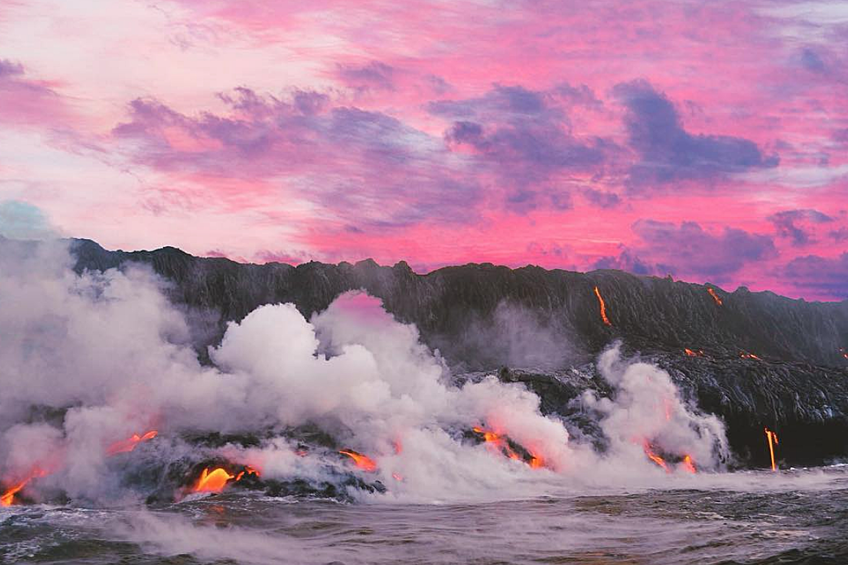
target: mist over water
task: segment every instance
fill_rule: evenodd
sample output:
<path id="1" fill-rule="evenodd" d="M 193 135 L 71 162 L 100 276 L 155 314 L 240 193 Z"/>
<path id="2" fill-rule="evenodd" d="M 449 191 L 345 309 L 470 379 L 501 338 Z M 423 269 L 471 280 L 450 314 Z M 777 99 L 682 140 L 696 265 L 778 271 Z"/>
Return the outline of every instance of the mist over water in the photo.
<path id="1" fill-rule="evenodd" d="M 610 394 L 587 392 L 576 402 L 602 435 L 593 438 L 540 411 L 540 398 L 520 384 L 502 382 L 492 375 L 459 383 L 439 354 L 421 343 L 416 327 L 397 322 L 377 300 L 362 293 L 347 293 L 307 320 L 292 304 L 266 304 L 228 326 L 221 342 L 208 350 L 212 365 L 202 365 L 192 347 L 190 314 L 169 303 L 162 291 L 168 284 L 143 267 L 74 274 L 68 250 L 58 241 L 28 247 L 6 242 L 0 249 L 0 491 L 23 483 L 0 515 L 0 524 L 20 533 L 0 535 L 4 555 L 35 560 L 52 546 L 87 538 L 113 541 L 92 551 L 91 563 L 127 552 L 153 556 L 188 554 L 200 562 L 230 559 L 247 563 L 274 563 L 282 553 L 297 555 L 296 562 L 396 562 L 406 542 L 415 548 L 428 541 L 445 553 L 430 556 L 433 563 L 466 560 L 498 545 L 520 544 L 507 561 L 533 561 L 533 553 L 565 551 L 598 564 L 630 555 L 624 542 L 601 543 L 600 529 L 612 519 L 615 535 L 627 540 L 666 528 L 660 546 L 677 544 L 704 520 L 690 512 L 675 524 L 675 513 L 651 512 L 651 504 L 680 496 L 689 507 L 710 490 L 729 501 L 732 491 L 836 488 L 840 471 L 782 476 L 723 472 L 731 458 L 722 421 L 684 400 L 667 373 L 655 365 L 624 357 L 614 343 L 596 361 Z M 220 497 L 191 493 L 201 466 L 225 465 L 228 470 L 255 469 L 263 484 L 276 485 L 277 491 L 231 484 Z M 545 538 L 568 531 L 568 546 L 545 546 Z M 358 464 L 340 450 L 364 456 L 372 466 Z M 347 504 L 314 500 L 316 491 Z M 293 483 L 310 497 L 289 496 Z M 630 495 L 636 507 L 646 507 L 647 517 L 632 512 Z M 569 347 L 564 343 L 550 356 L 558 360 Z M 529 358 L 539 360 L 540 349 L 528 349 Z M 647 489 L 662 489 L 670 494 L 652 496 Z M 650 543 L 632 555 L 657 549 Z M 609 554 L 591 554 L 601 544 Z M 411 562 L 430 562 L 421 554 Z M 361 528 L 372 532 L 359 541 Z M 106 518 L 109 527 L 92 524 Z M 551 338 L 544 348 L 559 347 Z"/>

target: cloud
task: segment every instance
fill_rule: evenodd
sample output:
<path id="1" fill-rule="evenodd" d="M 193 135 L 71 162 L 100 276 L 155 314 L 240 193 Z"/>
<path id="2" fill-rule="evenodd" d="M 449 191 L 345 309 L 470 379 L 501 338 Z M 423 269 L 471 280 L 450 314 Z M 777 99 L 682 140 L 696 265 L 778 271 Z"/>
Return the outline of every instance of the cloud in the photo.
<path id="1" fill-rule="evenodd" d="M 591 188 L 586 188 L 583 193 L 584 197 L 591 203 L 596 206 L 603 208 L 613 208 L 621 203 L 621 198 L 615 193 L 596 190 Z"/>
<path id="2" fill-rule="evenodd" d="M 788 262 L 780 274 L 788 279 L 796 288 L 804 293 L 839 300 L 848 299 L 848 252 L 843 252 L 840 256 L 830 258 L 814 255 L 798 257 Z"/>
<path id="3" fill-rule="evenodd" d="M 56 231 L 51 225 L 46 215 L 37 207 L 29 203 L 15 200 L 0 201 L 0 237 L 25 240 L 42 240 L 56 237 Z"/>
<path id="4" fill-rule="evenodd" d="M 497 184 L 505 190 L 507 205 L 514 210 L 523 211 L 545 204 L 560 209 L 571 208 L 569 179 L 560 179 L 574 173 L 595 173 L 600 170 L 613 144 L 599 138 L 579 138 L 572 133 L 567 108 L 574 104 L 598 104 L 594 95 L 586 86 L 577 88 L 563 85 L 548 91 L 533 91 L 520 86 L 496 85 L 482 97 L 457 100 L 443 100 L 430 103 L 427 109 L 433 114 L 453 121 L 444 134 L 446 142 L 456 151 L 470 154 L 484 172 L 495 171 Z"/>
<path id="5" fill-rule="evenodd" d="M 8 60 L 0 59 L 0 123 L 16 125 L 47 125 L 51 127 L 56 127 L 69 116 L 67 105 L 64 99 L 54 91 L 52 87 L 46 82 L 27 78 L 25 68 L 21 63 Z"/>
<path id="6" fill-rule="evenodd" d="M 647 219 L 638 221 L 631 227 L 642 242 L 634 248 L 640 256 L 663 267 L 666 272 L 706 279 L 716 282 L 724 281 L 748 264 L 777 256 L 773 240 L 765 235 L 751 233 L 740 229 L 725 227 L 721 232 L 716 234 L 706 231 L 696 222 L 683 222 L 679 225 Z"/>
<path id="7" fill-rule="evenodd" d="M 337 218 L 362 226 L 403 226 L 427 220 L 439 222 L 464 222 L 472 220 L 480 192 L 475 178 L 469 175 L 462 158 L 452 155 L 443 142 L 384 113 L 333 105 L 327 95 L 299 90 L 286 99 L 260 95 L 249 89 L 241 88 L 220 97 L 231 110 L 220 115 L 207 112 L 191 116 L 180 113 L 154 99 L 135 99 L 130 105 L 129 120 L 113 128 L 114 137 L 123 141 L 133 160 L 162 171 L 184 174 L 187 170 L 202 177 L 243 180 L 263 186 L 261 181 L 286 188 L 288 192 L 335 214 Z M 245 200 L 249 193 L 226 194 L 226 189 L 219 196 Z"/>
<path id="8" fill-rule="evenodd" d="M 794 246 L 800 246 L 808 244 L 814 241 L 813 238 L 814 232 L 810 225 L 811 224 L 829 223 L 834 221 L 832 217 L 813 209 L 797 209 L 778 212 L 767 217 L 768 220 L 773 223 L 779 236 L 789 238 Z"/>
<path id="9" fill-rule="evenodd" d="M 24 69 L 22 64 L 13 62 L 8 60 L 4 60 L 0 59 L 0 79 L 3 79 L 14 76 L 19 76 L 24 74 Z"/>
<path id="10" fill-rule="evenodd" d="M 616 85 L 613 90 L 614 95 L 623 103 L 627 110 L 625 121 L 630 145 L 639 155 L 640 160 L 630 168 L 630 182 L 632 187 L 639 189 L 653 185 L 689 180 L 710 180 L 728 174 L 778 166 L 777 156 L 766 157 L 754 142 L 740 137 L 716 135 L 692 134 L 685 130 L 678 113 L 669 99 L 663 94 L 655 90 L 647 81 L 638 80 Z"/>
<path id="11" fill-rule="evenodd" d="M 378 61 L 372 61 L 364 65 L 358 66 L 339 64 L 337 67 L 337 75 L 340 80 L 348 86 L 357 89 L 370 89 L 395 90 L 394 80 L 396 72 L 394 67 Z"/>
<path id="12" fill-rule="evenodd" d="M 815 73 L 825 73 L 827 69 L 827 66 L 819 54 L 813 49 L 808 47 L 803 49 L 800 56 L 801 63 L 804 68 Z"/>
<path id="13" fill-rule="evenodd" d="M 658 275 L 670 273 L 670 268 L 659 265 L 653 265 L 646 262 L 639 258 L 634 251 L 625 246 L 621 246 L 621 250 L 618 256 L 605 256 L 598 259 L 592 264 L 592 269 L 614 269 L 629 272 L 638 275 Z"/>

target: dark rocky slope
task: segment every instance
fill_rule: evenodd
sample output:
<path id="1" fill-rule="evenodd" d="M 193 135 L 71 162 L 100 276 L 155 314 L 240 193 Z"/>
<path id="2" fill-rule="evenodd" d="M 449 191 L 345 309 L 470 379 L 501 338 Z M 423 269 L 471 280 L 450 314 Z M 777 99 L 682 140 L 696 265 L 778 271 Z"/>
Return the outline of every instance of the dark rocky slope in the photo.
<path id="1" fill-rule="evenodd" d="M 501 378 L 521 381 L 541 394 L 545 411 L 573 416 L 569 402 L 589 385 L 563 368 L 584 365 L 612 341 L 620 337 L 629 353 L 638 352 L 667 369 L 683 392 L 705 411 L 717 413 L 727 421 L 732 448 L 743 461 L 759 465 L 765 464 L 763 425 L 780 433 L 782 457 L 790 464 L 811 464 L 848 455 L 848 357 L 848 302 L 822 303 L 793 300 L 768 292 L 754 293 L 742 288 L 730 293 L 715 287 L 611 271 L 579 273 L 528 266 L 516 270 L 484 263 L 445 268 L 418 276 L 403 262 L 387 268 L 370 261 L 332 265 L 313 262 L 294 267 L 280 264 L 249 265 L 218 258 L 197 258 L 174 248 L 134 252 L 108 251 L 89 240 L 72 240 L 77 270 L 103 270 L 137 262 L 150 265 L 154 271 L 173 282 L 171 299 L 199 317 L 198 350 L 203 358 L 207 346 L 221 338 L 226 320 L 239 320 L 262 303 L 293 302 L 306 317 L 325 308 L 344 291 L 362 289 L 384 301 L 385 308 L 402 321 L 416 324 L 425 342 L 441 351 L 459 372 L 491 370 L 506 366 L 523 370 L 501 371 Z M 610 326 L 602 322 L 595 286 L 605 300 Z M 698 355 L 686 355 L 687 347 Z"/>

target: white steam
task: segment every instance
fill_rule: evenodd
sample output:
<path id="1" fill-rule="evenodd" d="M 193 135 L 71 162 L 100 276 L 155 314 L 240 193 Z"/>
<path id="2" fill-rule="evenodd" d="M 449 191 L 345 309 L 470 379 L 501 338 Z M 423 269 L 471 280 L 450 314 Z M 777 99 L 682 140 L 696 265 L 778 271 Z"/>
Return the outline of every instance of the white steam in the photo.
<path id="1" fill-rule="evenodd" d="M 689 455 L 701 469 L 716 469 L 727 448 L 721 423 L 713 416 L 698 416 L 681 399 L 667 374 L 649 364 L 623 362 L 616 348 L 601 355 L 599 371 L 616 391 L 614 398 L 583 397 L 586 408 L 597 413 L 610 448 L 602 454 L 570 439 L 562 420 L 539 413 L 539 398 L 520 385 L 500 383 L 494 376 L 460 387 L 452 386 L 445 362 L 421 343 L 416 327 L 395 322 L 377 300 L 360 293 L 345 294 L 308 321 L 290 304 L 264 305 L 228 327 L 220 345 L 209 350 L 214 367 L 202 367 L 190 345 L 190 333 L 184 315 L 165 300 L 162 281 L 143 267 L 75 275 L 67 250 L 55 243 L 28 247 L 0 243 L 0 482 L 8 484 L 38 469 L 43 473 L 29 494 L 56 489 L 76 499 L 110 503 L 128 496 L 121 478 L 133 469 L 133 456 L 109 457 L 109 445 L 154 428 L 160 435 L 146 449 L 151 456 L 173 460 L 197 450 L 187 437 L 210 432 L 252 434 L 266 439 L 257 447 L 228 446 L 206 450 L 231 461 L 257 466 L 265 478 L 332 482 L 343 473 L 360 474 L 366 482 L 380 481 L 388 488 L 382 498 L 426 501 L 471 498 L 507 498 L 549 492 L 554 488 L 603 483 L 618 485 L 631 479 L 666 480 L 665 472 L 645 456 L 644 443 L 673 458 Z M 331 448 L 300 453 L 296 441 L 284 439 L 285 430 L 307 424 L 315 425 L 342 446 L 369 455 L 379 467 L 372 474 L 357 470 Z M 502 444 L 476 442 L 468 435 L 475 425 L 509 438 L 539 462 L 538 468 L 505 456 Z"/>

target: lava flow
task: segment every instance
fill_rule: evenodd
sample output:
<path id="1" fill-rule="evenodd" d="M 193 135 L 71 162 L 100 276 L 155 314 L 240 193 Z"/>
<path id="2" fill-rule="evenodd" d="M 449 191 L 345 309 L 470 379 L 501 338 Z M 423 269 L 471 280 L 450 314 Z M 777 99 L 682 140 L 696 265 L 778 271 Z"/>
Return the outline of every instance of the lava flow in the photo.
<path id="1" fill-rule="evenodd" d="M 769 447 L 771 463 L 771 468 L 776 473 L 777 469 L 775 461 L 774 449 L 774 445 L 778 443 L 778 438 L 775 432 L 771 431 L 766 427 L 765 430 Z"/>
<path id="2" fill-rule="evenodd" d="M 350 457 L 358 468 L 368 472 L 373 472 L 377 470 L 377 466 L 376 462 L 367 456 L 352 450 L 347 449 L 339 450 L 339 453 Z"/>
<path id="3" fill-rule="evenodd" d="M 645 441 L 643 445 L 644 450 L 649 459 L 668 473 L 672 472 L 665 461 L 661 456 L 654 452 L 649 442 Z"/>
<path id="4" fill-rule="evenodd" d="M 216 493 L 221 491 L 229 481 L 236 477 L 221 467 L 218 467 L 211 471 L 207 468 L 204 468 L 193 490 L 195 492 L 211 492 Z"/>
<path id="5" fill-rule="evenodd" d="M 613 326 L 607 316 L 606 311 L 605 302 L 597 286 L 594 287 L 594 292 L 599 302 L 600 309 L 600 313 L 603 323 L 608 326 Z"/>
<path id="6" fill-rule="evenodd" d="M 762 360 L 756 355 L 751 353 L 745 352 L 741 352 L 740 354 L 740 358 L 747 359 Z"/>
<path id="7" fill-rule="evenodd" d="M 107 453 L 109 456 L 113 456 L 117 454 L 132 452 L 139 443 L 151 440 L 158 435 L 158 431 L 154 430 L 151 430 L 140 436 L 138 434 L 134 434 L 129 438 L 115 442 L 107 448 Z"/>
<path id="8" fill-rule="evenodd" d="M 16 494 L 22 490 L 29 482 L 35 478 L 45 476 L 47 473 L 41 469 L 35 468 L 27 477 L 6 490 L 0 497 L 0 506 L 5 507 L 11 506 L 14 502 Z"/>
<path id="9" fill-rule="evenodd" d="M 685 455 L 682 461 L 682 465 L 685 470 L 693 474 L 697 472 L 694 462 L 690 455 Z"/>
<path id="10" fill-rule="evenodd" d="M 685 347 L 684 351 L 687 356 L 694 357 L 703 357 L 704 355 L 704 351 L 702 350 L 693 350 Z"/>
<path id="11" fill-rule="evenodd" d="M 231 482 L 237 482 L 246 476 L 252 475 L 256 477 L 260 476 L 259 471 L 249 466 L 244 466 L 241 472 L 235 475 L 231 473 L 223 467 L 218 467 L 211 469 L 208 467 L 204 468 L 200 476 L 192 489 L 192 492 L 206 492 L 217 493 L 222 491 Z"/>
<path id="12" fill-rule="evenodd" d="M 717 294 L 713 288 L 707 286 L 707 290 L 717 305 L 720 306 L 723 304 L 723 300 Z"/>
<path id="13" fill-rule="evenodd" d="M 507 457 L 514 460 L 524 461 L 532 468 L 537 469 L 545 466 L 544 459 L 521 446 L 515 443 L 506 436 L 492 431 L 485 430 L 480 427 L 473 427 L 473 432 L 481 436 L 484 442 L 490 444 Z"/>

